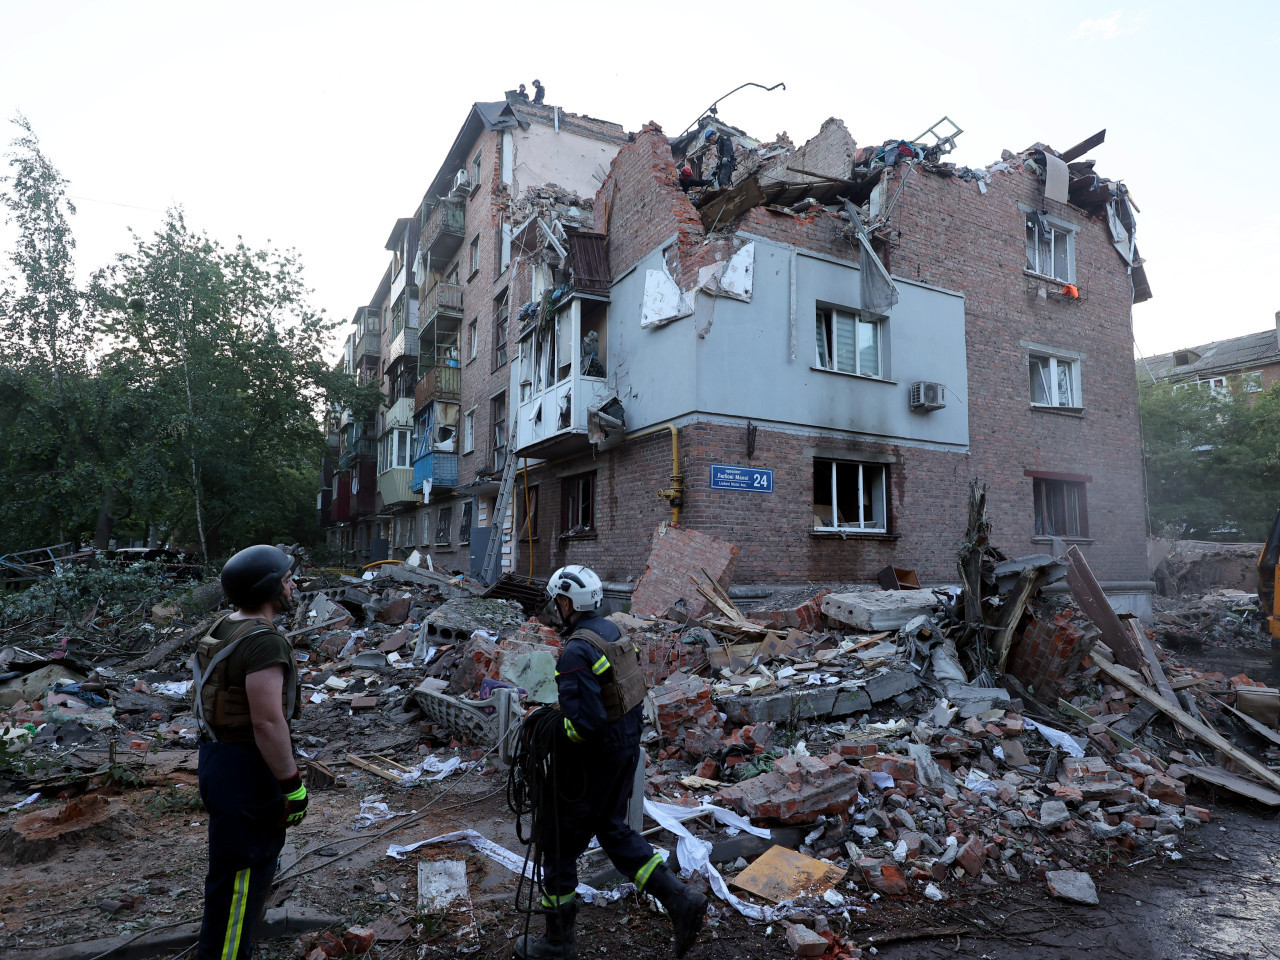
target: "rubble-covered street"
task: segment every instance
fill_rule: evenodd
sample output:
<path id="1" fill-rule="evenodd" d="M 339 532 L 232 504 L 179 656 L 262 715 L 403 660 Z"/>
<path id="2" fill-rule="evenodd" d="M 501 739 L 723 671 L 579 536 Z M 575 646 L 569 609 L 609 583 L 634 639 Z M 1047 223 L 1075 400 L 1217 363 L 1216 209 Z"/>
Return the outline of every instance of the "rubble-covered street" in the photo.
<path id="1" fill-rule="evenodd" d="M 648 682 L 644 824 L 656 844 L 672 853 L 714 893 L 711 922 L 691 957 L 1017 956 L 1051 947 L 1057 956 L 1263 956 L 1275 924 L 1275 811 L 1280 808 L 1276 691 L 1225 664 L 1257 654 L 1256 596 L 1230 589 L 1162 599 L 1153 632 L 1094 603 L 1092 575 L 1077 551 L 1008 559 L 986 542 L 984 504 L 976 487 L 958 588 L 789 590 L 744 613 L 728 596 L 731 561 L 715 582 L 703 568 L 723 545 L 709 539 L 648 572 L 635 593 L 650 603 L 681 581 L 689 585 L 665 616 L 611 615 L 639 644 Z M 556 630 L 539 622 L 540 584 L 505 576 L 495 588 L 393 563 L 355 577 L 304 568 L 304 601 L 289 623 L 308 703 L 294 731 L 314 800 L 308 820 L 292 832 L 268 917 L 269 950 L 280 956 L 500 954 L 523 923 L 511 906 L 523 852 L 507 802 L 504 736 L 526 708 L 555 700 Z M 0 689 L 5 734 L 0 939 L 6 957 L 173 956 L 188 945 L 199 912 L 205 849 L 186 661 L 215 601 L 202 586 L 136 620 L 115 620 L 109 648 L 95 642 L 96 615 L 5 624 Z M 585 932 L 615 956 L 664 955 L 667 926 L 641 921 L 648 910 L 600 855 L 584 856 Z"/>

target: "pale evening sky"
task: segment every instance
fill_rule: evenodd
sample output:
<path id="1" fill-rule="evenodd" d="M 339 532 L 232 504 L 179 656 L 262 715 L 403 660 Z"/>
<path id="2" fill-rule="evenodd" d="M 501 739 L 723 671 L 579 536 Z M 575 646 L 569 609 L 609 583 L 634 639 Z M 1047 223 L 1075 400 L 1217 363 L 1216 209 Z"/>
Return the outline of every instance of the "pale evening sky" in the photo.
<path id="1" fill-rule="evenodd" d="M 365 2 L 226 0 L 209 4 L 0 0 L 0 143 L 16 133 L 7 121 L 20 111 L 30 119 L 44 149 L 71 184 L 79 269 L 85 274 L 128 246 L 127 227 L 149 235 L 171 203 L 184 206 L 189 224 L 221 239 L 298 248 L 316 305 L 345 320 L 372 295 L 386 263 L 385 240 L 396 218 L 412 213 L 474 100 L 500 100 L 504 90 L 541 78 L 550 103 L 637 129 L 651 119 L 677 135 L 718 97 L 744 81 L 787 85 L 771 94 L 748 87 L 720 105 L 720 118 L 764 140 L 784 130 L 800 145 L 829 115 L 843 118 L 859 145 L 915 136 L 946 114 L 965 130 L 950 160 L 982 167 L 1040 140 L 1062 150 L 1105 127 L 1108 140 L 1090 153 L 1101 175 L 1126 181 L 1140 210 L 1137 237 L 1155 297 L 1133 309 L 1137 347 L 1146 355 L 1272 327 L 1280 301 L 1271 280 L 1280 232 L 1276 61 L 1280 60 L 1280 7 L 1270 2 L 1017 4 L 810 2 L 739 3 Z M 0 227 L 0 247 L 9 248 L 10 229 Z"/>

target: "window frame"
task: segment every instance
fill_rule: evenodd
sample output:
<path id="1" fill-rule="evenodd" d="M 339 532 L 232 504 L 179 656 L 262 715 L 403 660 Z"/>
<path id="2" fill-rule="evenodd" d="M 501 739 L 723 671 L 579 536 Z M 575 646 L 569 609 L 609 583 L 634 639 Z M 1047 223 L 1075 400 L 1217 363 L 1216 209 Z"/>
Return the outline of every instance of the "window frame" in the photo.
<path id="1" fill-rule="evenodd" d="M 471 541 L 471 528 L 474 524 L 475 506 L 475 501 L 469 498 L 462 501 L 462 507 L 459 526 L 459 546 L 468 546 Z"/>
<path id="2" fill-rule="evenodd" d="M 464 413 L 463 428 L 463 444 L 464 448 L 461 452 L 465 455 L 473 453 L 475 449 L 475 416 L 477 408 L 473 407 Z"/>
<path id="3" fill-rule="evenodd" d="M 452 504 L 440 506 L 437 512 L 433 545 L 437 547 L 450 546 L 452 529 Z M 443 540 L 441 537 L 443 532 Z"/>
<path id="4" fill-rule="evenodd" d="M 840 459 L 828 457 L 815 457 L 813 462 L 814 480 L 814 497 L 811 506 L 811 516 L 818 517 L 818 507 L 830 507 L 831 522 L 827 525 L 815 520 L 812 529 L 814 533 L 850 535 L 890 535 L 892 530 L 890 463 Z M 840 467 L 857 469 L 856 482 L 858 493 L 855 498 L 858 514 L 857 521 L 839 520 L 844 513 L 841 507 L 838 491 L 840 486 Z M 878 471 L 878 486 L 880 521 L 878 525 L 867 526 L 876 519 L 867 520 L 865 516 L 866 497 L 863 492 L 866 487 L 868 470 Z M 821 504 L 816 500 L 821 467 L 830 465 L 830 504 Z"/>
<path id="5" fill-rule="evenodd" d="M 1091 478 L 1086 475 L 1081 475 L 1040 471 L 1023 471 L 1032 480 L 1033 522 L 1033 538 L 1048 539 L 1055 537 L 1065 540 L 1090 540 L 1087 498 L 1087 489 Z M 1052 490 L 1061 491 L 1063 527 L 1070 527 L 1070 511 L 1074 506 L 1076 532 L 1057 532 L 1050 530 L 1051 524 L 1044 521 L 1053 519 L 1043 511 L 1053 508 L 1046 505 L 1047 497 Z M 1068 492 L 1073 496 L 1074 504 L 1068 504 Z"/>
<path id="6" fill-rule="evenodd" d="M 596 536 L 596 486 L 597 470 L 592 470 L 561 477 L 561 509 L 560 538 Z M 584 514 L 584 500 L 589 500 Z M 587 522 L 583 523 L 584 515 Z M 585 490 L 588 496 L 583 496 Z"/>
<path id="7" fill-rule="evenodd" d="M 1027 357 L 1028 387 L 1030 392 L 1029 401 L 1032 408 L 1056 410 L 1083 410 L 1081 357 L 1032 348 L 1028 350 Z M 1038 361 L 1046 361 L 1046 380 L 1040 384 L 1048 389 L 1047 398 L 1044 402 L 1036 400 L 1031 376 L 1032 366 Z M 1068 377 L 1073 403 L 1060 403 L 1058 368 L 1059 364 L 1066 364 L 1069 369 Z"/>
<path id="8" fill-rule="evenodd" d="M 492 355 L 493 371 L 497 371 L 507 364 L 509 357 L 509 334 L 510 318 L 508 289 L 503 289 L 494 299 L 494 338 Z"/>
<path id="9" fill-rule="evenodd" d="M 1024 250 L 1025 258 L 1024 273 L 1050 280 L 1057 283 L 1072 284 L 1076 283 L 1075 244 L 1078 227 L 1068 222 L 1020 205 L 1024 220 Z M 1056 233 L 1064 234 L 1066 246 L 1065 256 L 1067 277 L 1058 276 L 1054 272 L 1057 244 Z M 1050 269 L 1041 271 L 1041 225 L 1042 221 L 1050 230 Z M 1035 236 L 1034 245 L 1029 235 L 1033 231 Z M 1032 255 L 1033 248 L 1035 253 L 1034 261 Z"/>
<path id="10" fill-rule="evenodd" d="M 535 542 L 540 539 L 538 530 L 539 512 L 539 484 L 530 484 L 527 489 L 527 493 L 522 489 L 517 489 L 518 514 L 520 521 L 517 527 L 518 531 L 517 541 L 527 543 L 531 540 Z M 532 529 L 529 528 L 532 521 Z"/>
<path id="11" fill-rule="evenodd" d="M 480 240 L 480 236 L 478 233 L 470 242 L 468 248 L 469 252 L 468 259 L 469 270 L 468 281 L 472 279 L 479 273 L 480 265 L 480 254 L 479 250 Z"/>
<path id="12" fill-rule="evenodd" d="M 467 362 L 470 363 L 477 359 L 478 351 L 478 317 L 468 323 L 468 355 Z"/>
<path id="13" fill-rule="evenodd" d="M 471 190 L 476 189 L 480 184 L 482 179 L 484 146 L 481 146 L 471 160 L 470 170 L 472 182 L 470 185 Z"/>
<path id="14" fill-rule="evenodd" d="M 510 438 L 507 432 L 509 424 L 510 410 L 505 389 L 496 393 L 490 398 L 490 436 L 493 448 L 492 466 L 499 471 L 504 468 Z"/>
<path id="15" fill-rule="evenodd" d="M 815 350 L 813 368 L 819 371 L 882 381 L 888 381 L 886 350 L 887 316 L 864 316 L 862 311 L 818 302 L 815 306 Z M 848 348 L 853 360 L 853 369 L 849 370 L 839 368 L 841 345 L 837 318 L 842 316 L 852 320 L 853 344 Z M 862 368 L 862 351 L 859 347 L 860 335 L 865 326 L 874 329 L 876 357 L 876 373 L 867 373 Z"/>

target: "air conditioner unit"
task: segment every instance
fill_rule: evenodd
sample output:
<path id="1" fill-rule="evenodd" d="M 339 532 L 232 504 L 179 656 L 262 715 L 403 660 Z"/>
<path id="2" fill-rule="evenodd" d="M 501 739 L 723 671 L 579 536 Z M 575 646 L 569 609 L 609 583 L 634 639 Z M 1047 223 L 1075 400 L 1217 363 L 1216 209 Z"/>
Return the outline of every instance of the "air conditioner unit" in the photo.
<path id="1" fill-rule="evenodd" d="M 459 169 L 455 174 L 452 183 L 452 193 L 456 193 L 464 191 L 469 188 L 469 178 L 466 169 Z"/>
<path id="2" fill-rule="evenodd" d="M 926 412 L 941 409 L 946 406 L 945 385 L 935 382 L 919 381 L 913 383 L 910 388 L 909 406 L 913 411 L 918 410 Z"/>

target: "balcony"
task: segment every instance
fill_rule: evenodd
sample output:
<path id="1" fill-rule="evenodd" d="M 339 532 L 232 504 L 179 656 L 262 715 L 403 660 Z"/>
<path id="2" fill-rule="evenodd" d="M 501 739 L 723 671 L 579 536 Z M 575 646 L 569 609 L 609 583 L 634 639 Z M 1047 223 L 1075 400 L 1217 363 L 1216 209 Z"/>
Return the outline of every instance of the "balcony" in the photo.
<path id="1" fill-rule="evenodd" d="M 375 326 L 374 329 L 365 331 L 356 341 L 354 349 L 354 360 L 357 366 L 368 365 L 370 361 L 376 362 L 380 357 L 380 348 L 381 333 Z"/>
<path id="2" fill-rule="evenodd" d="M 432 451 L 414 461 L 413 470 L 412 491 L 423 492 L 425 482 L 430 481 L 432 487 L 455 487 L 458 482 L 458 454 Z"/>
<path id="3" fill-rule="evenodd" d="M 403 428 L 411 428 L 413 424 L 414 404 L 413 397 L 399 397 L 387 407 L 384 419 L 384 429 Z"/>
<path id="4" fill-rule="evenodd" d="M 346 448 L 340 456 L 338 462 L 338 470 L 350 470 L 361 457 L 370 458 L 376 455 L 376 441 L 372 438 L 365 437 L 348 443 Z"/>
<path id="5" fill-rule="evenodd" d="M 463 316 L 462 295 L 462 288 L 459 284 L 443 283 L 435 283 L 429 290 L 420 307 L 420 316 L 424 317 L 427 325 L 438 315 L 459 318 Z"/>
<path id="6" fill-rule="evenodd" d="M 411 488 L 414 470 L 408 466 L 403 468 L 393 468 L 378 475 L 377 482 L 377 490 L 380 495 L 384 506 L 389 507 L 406 504 L 420 503 L 421 499 Z"/>
<path id="7" fill-rule="evenodd" d="M 465 230 L 465 204 L 461 199 L 447 198 L 439 201 L 429 216 L 421 236 L 420 245 L 421 249 L 429 254 L 432 259 L 444 263 L 451 259 L 457 252 L 463 242 Z"/>
<path id="8" fill-rule="evenodd" d="M 417 357 L 420 351 L 419 342 L 419 335 L 415 315 L 412 325 L 406 323 L 393 336 L 389 347 L 387 359 L 389 364 L 401 357 Z"/>
<path id="9" fill-rule="evenodd" d="M 415 412 L 421 410 L 434 400 L 439 399 L 457 401 L 460 397 L 460 367 L 447 365 L 434 366 L 424 370 L 415 387 Z"/>

